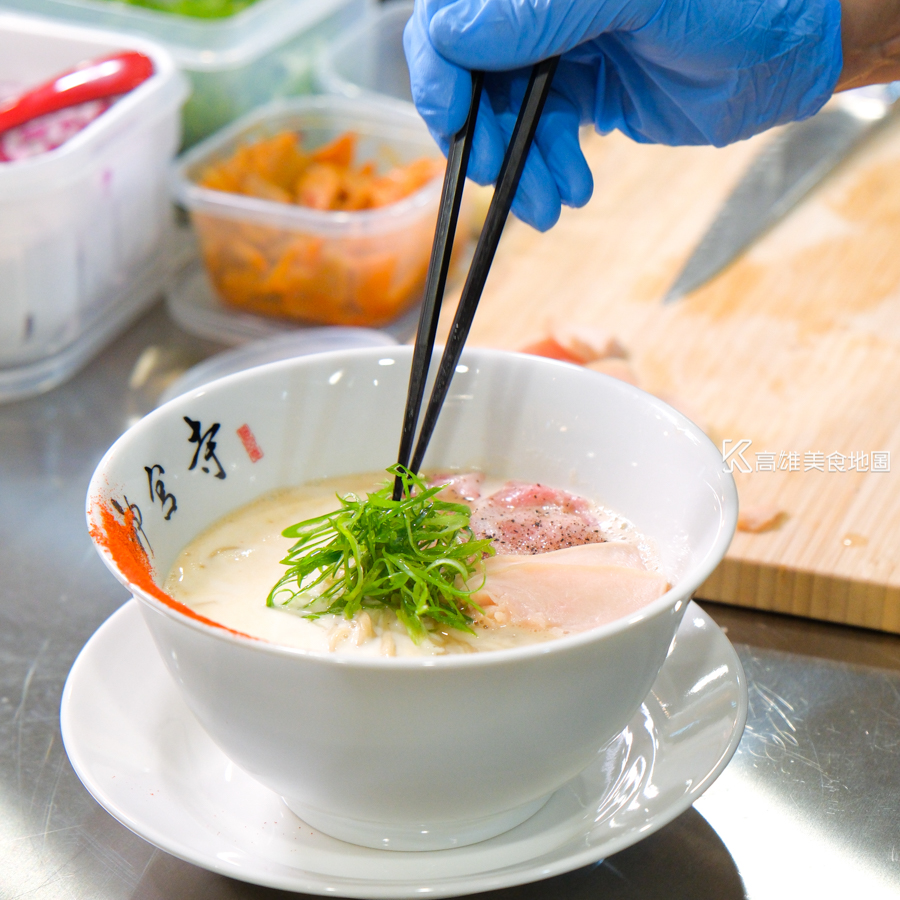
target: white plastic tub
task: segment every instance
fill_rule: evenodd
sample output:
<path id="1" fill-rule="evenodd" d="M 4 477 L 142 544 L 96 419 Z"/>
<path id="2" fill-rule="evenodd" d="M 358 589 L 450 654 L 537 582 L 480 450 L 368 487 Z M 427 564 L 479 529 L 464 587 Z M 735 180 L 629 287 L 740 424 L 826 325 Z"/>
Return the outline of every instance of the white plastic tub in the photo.
<path id="1" fill-rule="evenodd" d="M 190 78 L 193 91 L 184 111 L 184 144 L 190 146 L 256 106 L 274 98 L 306 93 L 312 89 L 314 56 L 333 38 L 359 20 L 372 0 L 260 0 L 241 12 L 227 18 L 201 19 L 103 0 L 2 0 L 3 5 L 65 21 L 152 39 L 170 52 L 176 63 Z"/>
<path id="2" fill-rule="evenodd" d="M 391 0 L 375 7 L 351 29 L 337 37 L 320 56 L 316 68 L 316 81 L 320 90 L 353 98 L 364 98 L 375 96 L 408 106 L 412 104 L 409 74 L 402 43 L 403 30 L 413 11 L 413 3 L 406 0 Z"/>
<path id="3" fill-rule="evenodd" d="M 40 82 L 84 60 L 125 48 L 137 49 L 153 58 L 156 73 L 62 146 L 27 160 L 0 164 L 0 400 L 8 400 L 45 390 L 65 380 L 162 291 L 169 273 L 172 210 L 167 191 L 167 167 L 180 142 L 179 109 L 188 91 L 170 56 L 152 43 L 0 12 L 0 82 L 27 85 Z"/>

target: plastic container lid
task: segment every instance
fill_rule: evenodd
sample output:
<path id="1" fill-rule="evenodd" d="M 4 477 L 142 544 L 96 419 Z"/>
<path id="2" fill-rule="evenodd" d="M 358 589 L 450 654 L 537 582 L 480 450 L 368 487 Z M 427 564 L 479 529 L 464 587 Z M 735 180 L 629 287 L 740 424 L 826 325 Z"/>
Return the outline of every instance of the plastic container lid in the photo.
<path id="1" fill-rule="evenodd" d="M 232 16 L 219 19 L 200 19 L 103 0 L 2 0 L 5 7 L 65 21 L 149 37 L 164 45 L 181 67 L 194 71 L 213 71 L 240 67 L 280 45 L 294 35 L 310 28 L 346 4 L 347 0 L 261 0 Z"/>
<path id="2" fill-rule="evenodd" d="M 377 6 L 357 25 L 333 41 L 319 57 L 315 73 L 317 84 L 321 90 L 353 98 L 377 97 L 401 102 L 405 106 L 411 106 L 412 100 L 408 68 L 402 42 L 404 28 L 413 11 L 413 3 L 402 0 L 394 0 Z"/>
<path id="3" fill-rule="evenodd" d="M 299 330 L 254 342 L 213 356 L 188 370 L 160 396 L 158 405 L 222 377 L 257 366 L 290 358 L 338 350 L 397 345 L 397 341 L 390 335 L 382 331 L 358 328 L 322 327 Z"/>

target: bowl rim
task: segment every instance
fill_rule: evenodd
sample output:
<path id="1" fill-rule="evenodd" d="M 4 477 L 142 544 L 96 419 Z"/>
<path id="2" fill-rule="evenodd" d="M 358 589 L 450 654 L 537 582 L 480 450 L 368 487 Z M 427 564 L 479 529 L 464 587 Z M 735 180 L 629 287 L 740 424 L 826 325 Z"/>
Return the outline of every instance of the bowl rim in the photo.
<path id="1" fill-rule="evenodd" d="M 712 546 L 702 559 L 688 569 L 668 591 L 633 615 L 620 618 L 588 630 L 524 646 L 474 653 L 419 657 L 376 657 L 335 654 L 284 645 L 238 632 L 218 623 L 209 624 L 178 609 L 179 600 L 169 605 L 132 582 L 121 571 L 107 548 L 99 544 L 91 532 L 91 541 L 107 568 L 140 602 L 181 625 L 203 634 L 256 652 L 366 670 L 490 667 L 586 647 L 606 640 L 647 620 L 686 609 L 694 592 L 709 576 L 725 555 L 736 530 L 738 507 L 737 485 L 723 464 L 718 528 Z M 268 363 L 228 375 L 181 395 L 154 409 L 124 432 L 103 455 L 90 480 L 86 500 L 86 516 L 89 533 L 96 523 L 92 513 L 109 484 L 107 470 L 128 444 L 175 407 L 211 390 L 226 390 L 229 384 L 266 376 L 271 372 L 311 366 L 322 360 L 381 356 L 386 352 L 412 355 L 412 345 L 330 351 Z M 618 379 L 582 368 L 587 377 L 604 379 L 606 389 L 621 392 L 653 407 L 717 456 L 718 450 L 709 437 L 683 414 L 655 396 Z M 491 360 L 511 357 L 530 360 L 537 367 L 573 369 L 573 364 L 518 352 L 488 348 L 466 348 L 461 363 L 471 362 L 473 356 Z M 435 352 L 442 353 L 442 347 L 436 345 Z"/>

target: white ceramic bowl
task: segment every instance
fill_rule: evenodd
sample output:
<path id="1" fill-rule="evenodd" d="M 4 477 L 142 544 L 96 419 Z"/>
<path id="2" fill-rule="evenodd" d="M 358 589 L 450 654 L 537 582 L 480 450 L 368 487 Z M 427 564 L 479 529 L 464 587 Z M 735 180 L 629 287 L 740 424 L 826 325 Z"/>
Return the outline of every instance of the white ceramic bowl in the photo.
<path id="1" fill-rule="evenodd" d="M 134 594 L 165 663 L 197 719 L 233 761 L 285 799 L 289 807 L 314 828 L 351 842 L 390 849 L 430 849 L 457 846 L 491 837 L 524 821 L 622 729 L 644 700 L 669 649 L 688 599 L 724 556 L 738 515 L 735 486 L 717 450 L 701 431 L 665 403 L 622 382 L 567 364 L 499 351 L 469 350 L 457 371 L 425 467 L 481 469 L 494 476 L 538 481 L 582 494 L 618 510 L 658 543 L 664 565 L 676 575 L 674 588 L 639 614 L 592 631 L 518 649 L 450 657 L 357 659 L 317 654 L 254 640 L 194 619 L 157 596 L 120 555 L 115 560 L 105 545 L 103 509 L 120 523 L 126 510 L 132 532 L 147 549 L 159 583 L 185 544 L 220 517 L 270 490 L 312 479 L 381 470 L 395 459 L 409 371 L 410 347 L 337 352 L 281 362 L 238 373 L 172 400 L 143 419 L 118 440 L 98 466 L 88 493 L 88 521 L 104 562 Z"/>

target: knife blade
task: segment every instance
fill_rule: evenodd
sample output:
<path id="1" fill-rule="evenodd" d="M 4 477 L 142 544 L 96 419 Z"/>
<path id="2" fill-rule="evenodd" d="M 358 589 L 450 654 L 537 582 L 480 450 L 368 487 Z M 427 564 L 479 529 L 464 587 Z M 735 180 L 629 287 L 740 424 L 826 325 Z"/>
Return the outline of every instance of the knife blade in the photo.
<path id="1" fill-rule="evenodd" d="M 810 119 L 789 125 L 770 141 L 752 162 L 664 297 L 663 303 L 674 302 L 704 284 L 723 269 L 795 206 L 847 156 L 900 109 L 900 81 L 891 84 L 853 90 L 839 95 L 824 109 Z"/>

